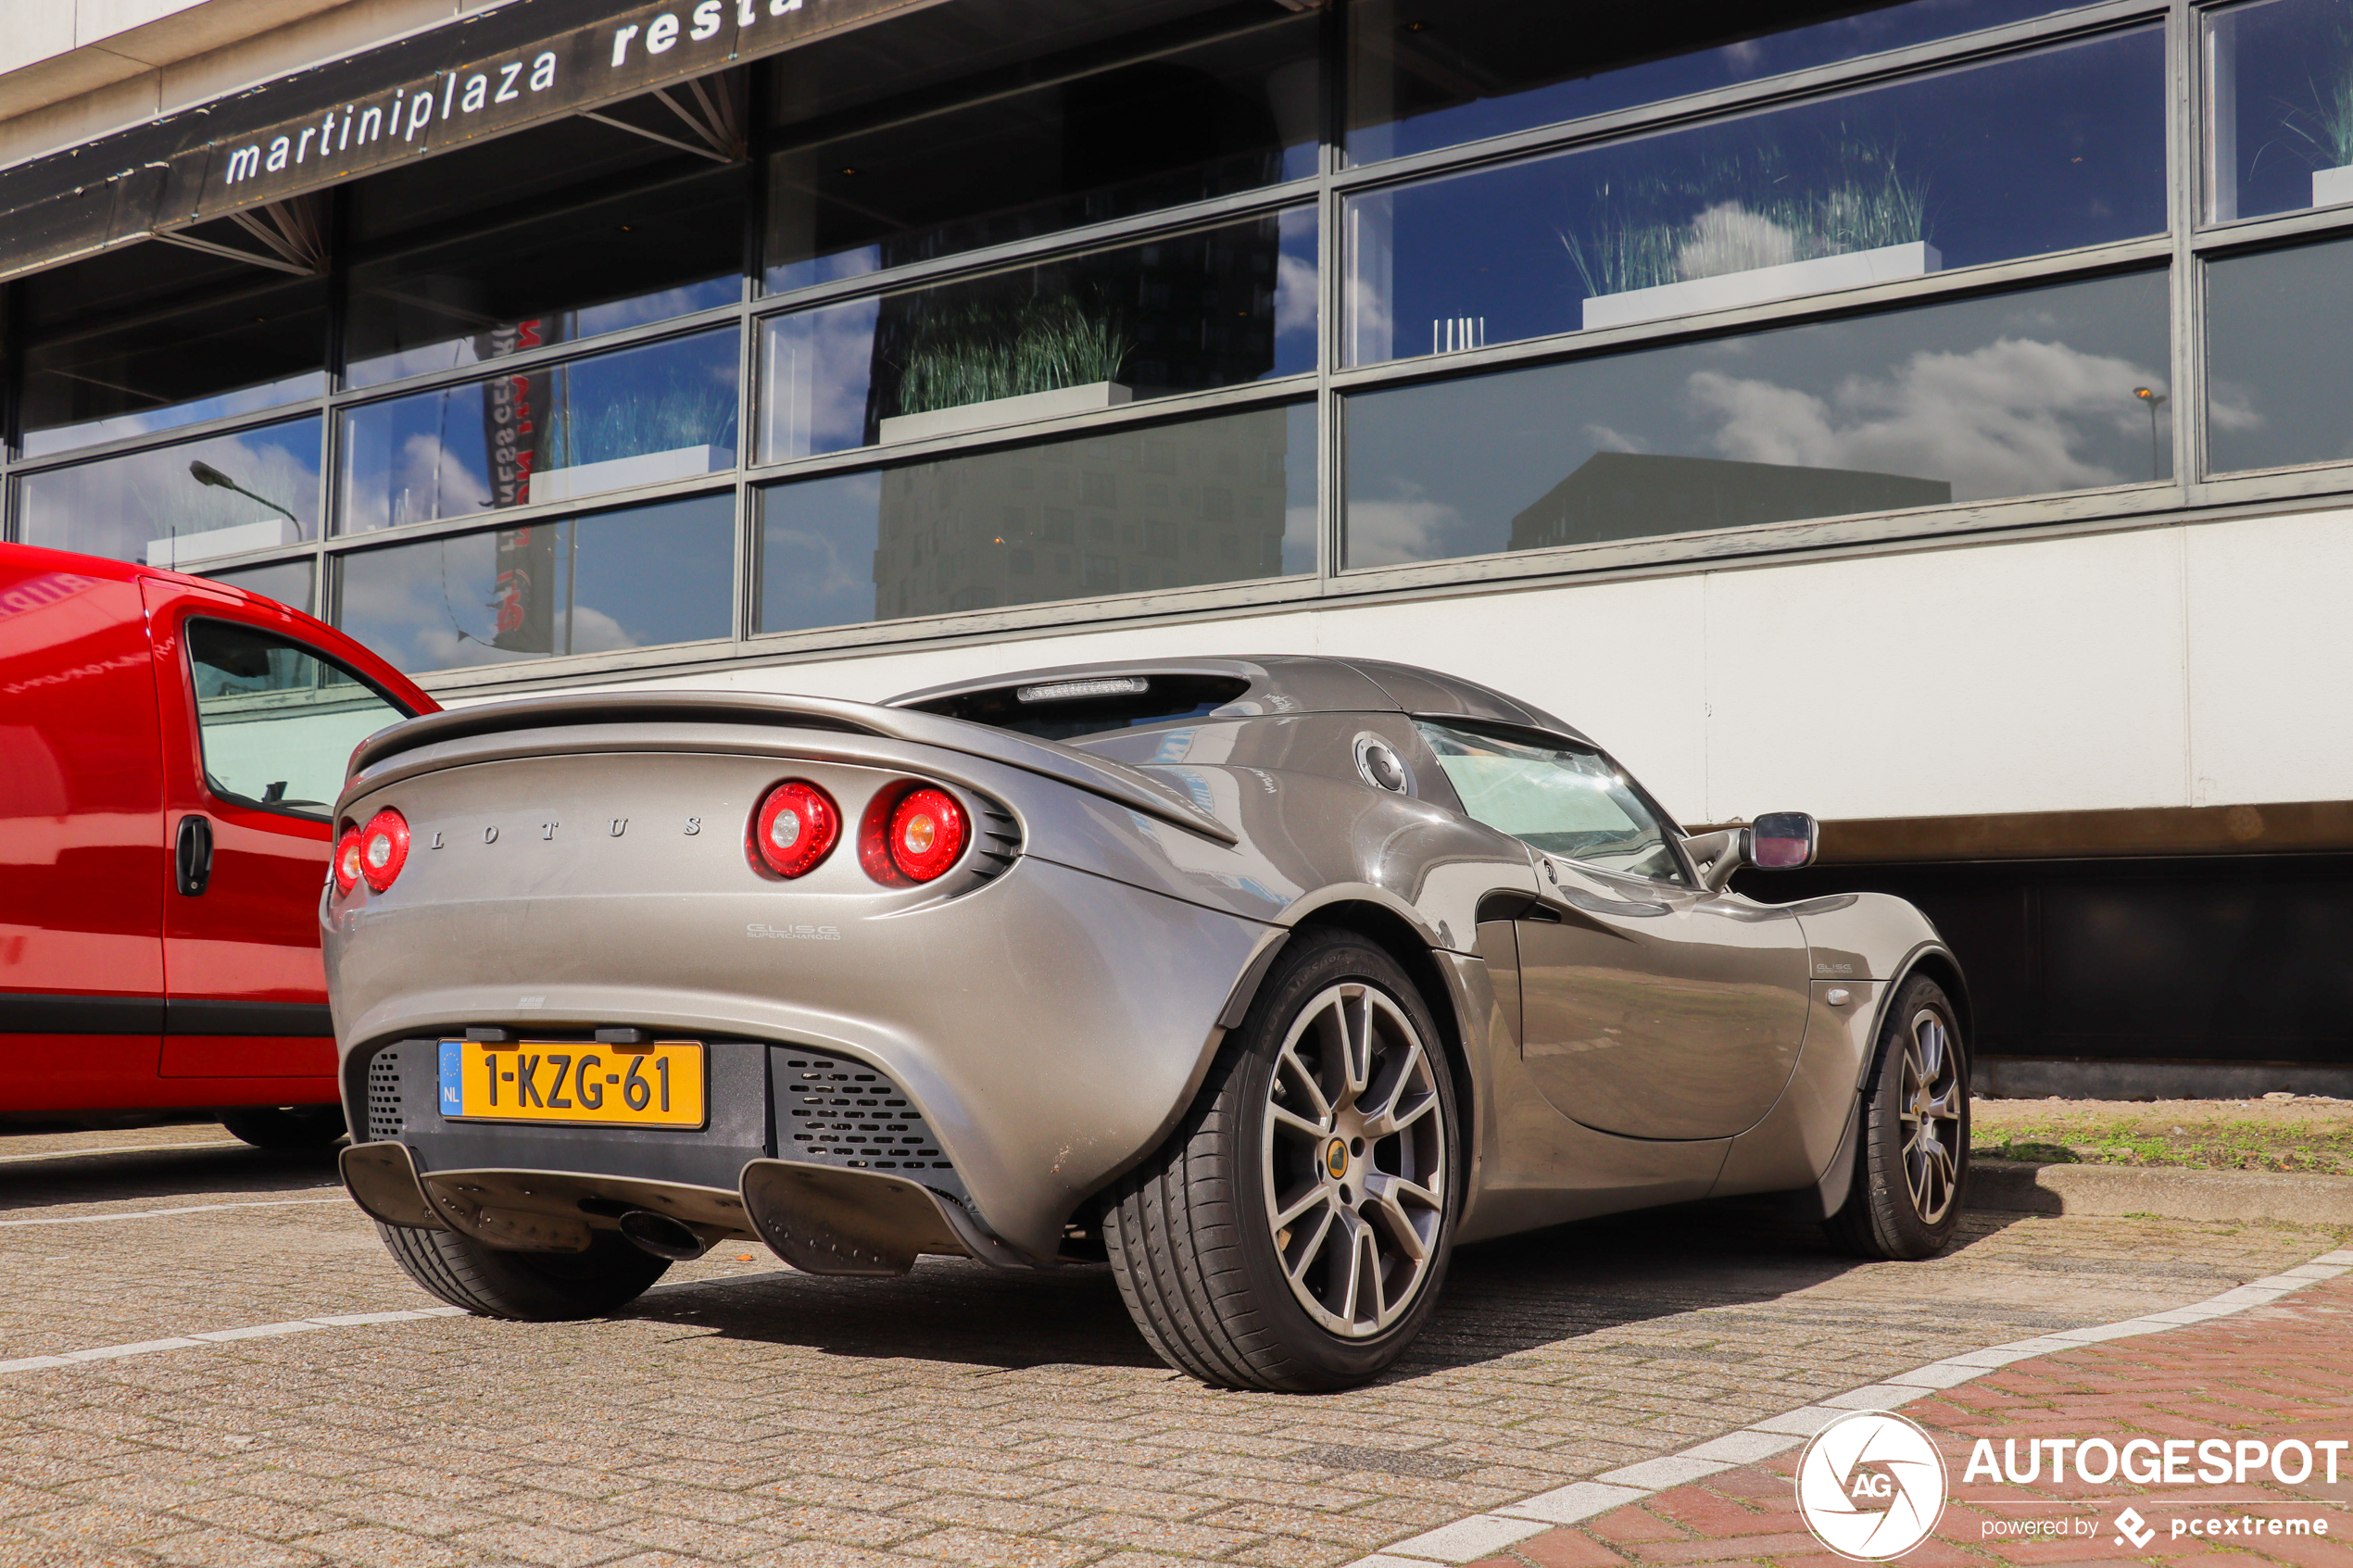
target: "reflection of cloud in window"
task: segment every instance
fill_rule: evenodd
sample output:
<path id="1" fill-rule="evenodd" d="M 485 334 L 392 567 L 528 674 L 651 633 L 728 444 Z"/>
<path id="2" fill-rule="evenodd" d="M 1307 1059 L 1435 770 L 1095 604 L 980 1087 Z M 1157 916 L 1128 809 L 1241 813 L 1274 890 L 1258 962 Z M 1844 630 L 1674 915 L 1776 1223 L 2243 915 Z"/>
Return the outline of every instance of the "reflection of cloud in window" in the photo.
<path id="1" fill-rule="evenodd" d="M 245 489 L 283 506 L 301 519 L 304 537 L 312 535 L 318 477 L 315 465 L 272 439 L 271 432 L 164 448 L 31 478 L 24 483 L 25 540 L 128 558 L 138 557 L 149 540 L 182 537 L 233 526 L 278 521 L 280 513 L 233 490 L 200 484 L 190 474 L 189 462 L 197 458 L 226 473 Z M 306 422 L 293 436 L 315 447 L 317 425 Z"/>
<path id="2" fill-rule="evenodd" d="M 1315 329 L 1316 319 L 1317 295 L 1316 291 L 1317 275 L 1314 257 L 1285 253 L 1278 257 L 1276 330 L 1278 335 Z"/>
<path id="3" fill-rule="evenodd" d="M 490 499 L 486 477 L 473 469 L 435 436 L 421 433 L 409 437 L 403 445 L 398 479 L 384 500 L 394 510 L 388 521 L 395 524 L 457 516 L 486 508 Z M 397 499 L 406 496 L 405 506 Z"/>
<path id="4" fill-rule="evenodd" d="M 577 654 L 601 653 L 634 648 L 641 646 L 636 637 L 628 632 L 609 613 L 584 605 L 573 605 L 571 613 L 571 652 Z"/>
<path id="5" fill-rule="evenodd" d="M 1686 394 L 1701 414 L 1719 422 L 1708 440 L 1721 455 L 1748 461 L 1906 474 L 1950 481 L 1957 501 L 2112 484 L 2142 476 L 2137 468 L 2120 471 L 2081 450 L 2095 429 L 2128 436 L 2146 430 L 2146 410 L 2133 396 L 2134 387 L 2164 387 L 2162 377 L 2122 358 L 2084 353 L 2064 344 L 2007 337 L 1966 353 L 1918 352 L 1882 377 L 1847 376 L 1827 397 L 1768 382 L 1703 370 L 1687 378 Z"/>
<path id="6" fill-rule="evenodd" d="M 1419 486 L 1396 481 L 1397 494 L 1387 499 L 1351 498 L 1347 511 L 1346 564 L 1353 569 L 1406 563 L 1462 553 L 1466 546 L 1460 538 L 1466 524 L 1463 515 L 1453 505 L 1424 498 Z"/>

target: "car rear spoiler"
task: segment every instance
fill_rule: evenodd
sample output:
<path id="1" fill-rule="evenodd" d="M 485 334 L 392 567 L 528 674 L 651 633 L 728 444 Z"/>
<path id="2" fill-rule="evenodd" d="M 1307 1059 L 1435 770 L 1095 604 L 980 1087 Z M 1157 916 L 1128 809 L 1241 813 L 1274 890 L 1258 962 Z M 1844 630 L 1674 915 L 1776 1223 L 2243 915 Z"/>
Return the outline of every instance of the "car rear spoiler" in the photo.
<path id="1" fill-rule="evenodd" d="M 488 703 L 422 716 L 375 733 L 359 745 L 347 764 L 346 794 L 362 774 L 394 758 L 437 743 L 528 729 L 607 723 L 732 722 L 784 729 L 829 731 L 900 741 L 975 757 L 1056 780 L 1224 844 L 1238 844 L 1239 834 L 1180 793 L 1134 768 L 1019 734 L 938 715 L 837 699 L 759 694 L 687 692 L 552 696 Z"/>

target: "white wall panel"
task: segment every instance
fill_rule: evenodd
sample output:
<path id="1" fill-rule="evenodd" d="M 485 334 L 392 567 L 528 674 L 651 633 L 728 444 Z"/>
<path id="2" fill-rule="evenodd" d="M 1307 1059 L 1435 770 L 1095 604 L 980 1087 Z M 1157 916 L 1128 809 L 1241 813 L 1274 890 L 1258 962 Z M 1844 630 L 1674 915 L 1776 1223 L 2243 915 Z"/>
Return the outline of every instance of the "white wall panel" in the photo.
<path id="1" fill-rule="evenodd" d="M 2201 525 L 2183 530 L 2188 587 L 2192 804 L 2353 799 L 2353 515 L 2341 510 Z"/>
<path id="2" fill-rule="evenodd" d="M 2353 578 L 2353 515 L 2332 512 L 1425 600 L 1293 610 L 1168 626 L 1090 632 L 734 671 L 657 684 L 805 692 L 870 700 L 915 687 L 1016 669 L 1133 657 L 1294 652 L 1386 659 L 1446 670 L 1525 697 L 1593 734 L 1689 822 L 1793 808 L 1833 818 L 1922 816 L 2353 798 L 2353 640 L 2342 601 Z"/>
<path id="3" fill-rule="evenodd" d="M 1715 820 L 1774 809 L 1808 809 L 1827 818 L 1937 815 L 2183 805 L 2186 792 L 2181 545 L 2172 531 L 2158 531 L 1894 555 L 1712 575 L 1708 612 L 1710 813 Z"/>

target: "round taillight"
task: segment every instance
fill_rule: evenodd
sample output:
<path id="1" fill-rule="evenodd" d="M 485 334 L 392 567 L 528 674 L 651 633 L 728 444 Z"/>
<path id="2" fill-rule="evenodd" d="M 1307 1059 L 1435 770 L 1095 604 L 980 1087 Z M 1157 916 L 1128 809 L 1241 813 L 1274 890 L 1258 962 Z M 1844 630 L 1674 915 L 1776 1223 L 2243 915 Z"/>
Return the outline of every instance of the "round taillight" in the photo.
<path id="1" fill-rule="evenodd" d="M 334 848 L 332 863 L 332 873 L 338 894 L 348 896 L 361 878 L 361 834 L 358 827 L 346 822 Z"/>
<path id="2" fill-rule="evenodd" d="M 935 786 L 920 785 L 878 797 L 867 819 L 862 837 L 862 858 L 870 875 L 886 884 L 902 884 L 934 881 L 958 862 L 970 838 L 966 812 L 951 795 Z"/>
<path id="3" fill-rule="evenodd" d="M 399 812 L 388 808 L 377 812 L 359 834 L 359 872 L 372 891 L 382 894 L 390 887 L 405 865 L 410 843 L 409 828 Z"/>
<path id="4" fill-rule="evenodd" d="M 829 855 L 840 837 L 841 817 L 837 805 L 826 792 L 813 784 L 794 780 L 777 784 L 763 797 L 753 820 L 749 846 L 755 866 L 786 879 L 796 878 L 815 868 Z"/>

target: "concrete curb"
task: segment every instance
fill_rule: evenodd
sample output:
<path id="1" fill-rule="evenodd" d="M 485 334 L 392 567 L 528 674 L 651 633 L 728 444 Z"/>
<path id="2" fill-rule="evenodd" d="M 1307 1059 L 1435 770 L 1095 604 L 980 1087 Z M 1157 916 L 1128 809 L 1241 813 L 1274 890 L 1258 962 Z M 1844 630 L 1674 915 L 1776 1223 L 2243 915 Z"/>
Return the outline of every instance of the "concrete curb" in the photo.
<path id="1" fill-rule="evenodd" d="M 2238 1223 L 2273 1221 L 2353 1228 L 2353 1178 L 2274 1173 L 2211 1171 L 2074 1164 L 2041 1164 L 1982 1159 L 1972 1160 L 1966 1198 L 1969 1207 L 1980 1210 L 2095 1216 L 2149 1215 L 2176 1220 Z"/>

